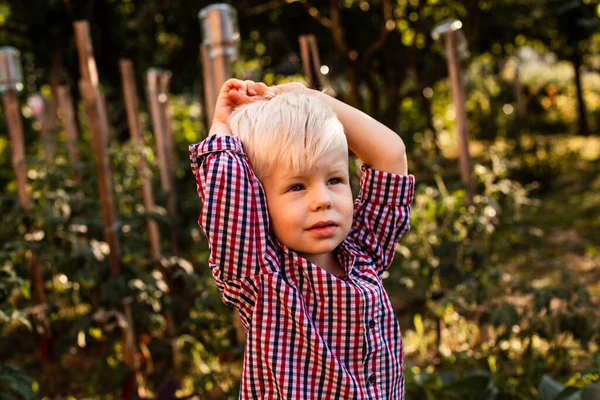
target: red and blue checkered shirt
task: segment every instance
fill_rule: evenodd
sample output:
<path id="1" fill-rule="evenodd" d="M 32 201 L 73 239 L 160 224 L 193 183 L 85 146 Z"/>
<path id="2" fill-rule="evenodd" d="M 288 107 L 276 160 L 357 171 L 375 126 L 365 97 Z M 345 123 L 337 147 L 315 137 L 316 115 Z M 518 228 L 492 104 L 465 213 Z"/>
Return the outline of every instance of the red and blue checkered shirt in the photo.
<path id="1" fill-rule="evenodd" d="M 397 175 L 362 167 L 361 190 L 356 200 L 351 232 L 335 251 L 348 276 L 336 276 L 313 264 L 279 242 L 270 231 L 266 198 L 261 184 L 252 170 L 240 140 L 236 137 L 213 135 L 201 142 L 190 146 L 190 158 L 203 208 L 198 221 L 207 236 L 210 248 L 209 265 L 224 302 L 238 309 L 247 335 L 240 399 L 404 399 L 403 346 L 400 328 L 389 298 L 382 284 L 381 275 L 391 264 L 396 243 L 409 228 L 410 205 L 414 195 L 414 177 Z"/>

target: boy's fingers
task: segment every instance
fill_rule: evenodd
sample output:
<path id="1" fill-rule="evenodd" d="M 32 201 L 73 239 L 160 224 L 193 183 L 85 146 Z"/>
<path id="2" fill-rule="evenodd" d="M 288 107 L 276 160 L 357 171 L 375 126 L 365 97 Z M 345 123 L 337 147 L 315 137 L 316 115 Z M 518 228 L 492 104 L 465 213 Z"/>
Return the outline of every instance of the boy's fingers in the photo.
<path id="1" fill-rule="evenodd" d="M 240 87 L 242 83 L 242 81 L 234 78 L 230 78 L 232 79 L 229 79 L 224 83 L 222 87 L 222 91 L 228 91 L 234 88 Z"/>
<path id="2" fill-rule="evenodd" d="M 235 104 L 239 105 L 251 102 L 257 97 L 255 96 L 250 96 L 247 94 L 245 90 L 239 89 L 237 90 L 233 90 L 229 92 L 229 97 Z"/>
<path id="3" fill-rule="evenodd" d="M 256 95 L 257 93 L 255 89 L 255 87 L 256 83 L 254 81 L 250 80 L 245 80 L 246 85 L 247 89 L 247 93 L 250 95 Z"/>
<path id="4" fill-rule="evenodd" d="M 256 95 L 250 95 L 244 91 L 238 90 L 233 90 L 229 92 L 229 99 L 231 100 L 235 107 L 241 106 L 245 104 L 253 103 L 258 101 L 265 100 L 264 96 Z"/>
<path id="5" fill-rule="evenodd" d="M 240 103 L 240 102 L 242 98 L 242 94 L 237 90 L 232 90 L 230 91 L 229 92 L 229 98 L 235 103 Z"/>
<path id="6" fill-rule="evenodd" d="M 255 91 L 259 94 L 261 95 L 265 94 L 268 88 L 267 85 L 262 82 L 258 82 L 254 87 Z"/>

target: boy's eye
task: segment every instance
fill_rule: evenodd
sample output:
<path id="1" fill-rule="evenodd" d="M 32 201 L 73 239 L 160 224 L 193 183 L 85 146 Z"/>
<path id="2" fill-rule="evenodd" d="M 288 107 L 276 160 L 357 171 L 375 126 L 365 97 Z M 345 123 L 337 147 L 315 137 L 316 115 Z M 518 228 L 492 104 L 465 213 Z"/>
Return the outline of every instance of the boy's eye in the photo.
<path id="1" fill-rule="evenodd" d="M 301 184 L 295 184 L 290 186 L 287 191 L 299 191 L 303 190 L 304 186 Z"/>
<path id="2" fill-rule="evenodd" d="M 329 184 L 338 184 L 342 183 L 342 179 L 340 178 L 333 178 L 329 180 Z"/>

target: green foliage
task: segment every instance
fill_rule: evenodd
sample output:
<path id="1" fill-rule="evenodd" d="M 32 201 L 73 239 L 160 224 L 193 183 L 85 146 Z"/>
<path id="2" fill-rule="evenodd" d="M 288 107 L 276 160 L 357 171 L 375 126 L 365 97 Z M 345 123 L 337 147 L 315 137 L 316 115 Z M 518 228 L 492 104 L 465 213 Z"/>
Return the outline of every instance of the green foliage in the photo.
<path id="1" fill-rule="evenodd" d="M 498 375 L 486 371 L 478 370 L 470 371 L 460 378 L 456 378 L 451 374 L 441 374 L 421 372 L 414 373 L 409 369 L 406 375 L 407 396 L 412 398 L 441 400 L 464 399 L 509 400 L 523 400 L 531 398 L 515 392 L 504 384 Z M 598 372 L 588 370 L 585 375 L 588 379 L 587 383 L 577 386 L 565 386 L 546 375 L 544 375 L 538 387 L 536 399 L 541 400 L 596 400 L 600 394 L 600 384 L 595 382 L 599 380 Z"/>
<path id="2" fill-rule="evenodd" d="M 515 154 L 510 146 L 491 146 L 475 170 L 478 180 L 478 193 L 472 205 L 467 205 L 464 189 L 459 185 L 447 185 L 440 171 L 447 169 L 432 162 L 428 165 L 433 185 L 424 184 L 417 188 L 411 221 L 411 230 L 398 246 L 400 268 L 389 270 L 390 291 L 394 293 L 410 293 L 407 307 L 423 307 L 423 316 L 417 313 L 410 330 L 404 325 L 405 348 L 417 365 L 427 369 L 408 367 L 407 388 L 415 398 L 447 399 L 458 398 L 529 398 L 536 393 L 536 388 L 544 374 L 564 377 L 565 371 L 573 371 L 573 360 L 588 360 L 597 353 L 600 327 L 595 305 L 585 284 L 573 273 L 564 268 L 557 269 L 548 279 L 533 282 L 506 267 L 509 256 L 537 239 L 540 229 L 530 225 L 526 217 L 540 207 L 540 202 L 530 197 L 537 184 L 525 186 L 509 178 L 522 166 L 522 158 L 529 153 Z M 549 155 L 541 158 L 532 157 L 531 164 L 537 168 L 551 162 L 554 168 L 568 168 L 567 158 Z M 570 158 L 571 152 L 550 146 L 553 155 L 558 151 Z"/>
<path id="3" fill-rule="evenodd" d="M 198 201 L 188 173 L 187 144 L 197 139 L 200 130 L 190 118 L 190 104 L 177 98 L 173 125 L 177 151 L 176 184 L 185 187 L 189 197 L 180 197 L 182 221 L 173 221 L 167 217 L 162 196 L 156 196 L 157 212 L 147 213 L 142 207 L 140 182 L 136 166 L 141 156 L 145 158 L 153 175 L 158 176 L 155 157 L 149 147 L 140 147 L 132 143 L 112 144 L 109 150 L 112 169 L 122 254 L 121 275 L 110 277 L 107 258 L 109 250 L 104 238 L 91 149 L 84 141 L 80 148 L 83 161 L 78 167 L 83 175 L 83 187 L 78 187 L 72 177 L 73 166 L 66 161 L 65 149 L 61 146 L 51 162 L 28 159 L 28 172 L 34 204 L 27 214 L 18 208 L 14 194 L 0 198 L 0 294 L 0 325 L 4 339 L 0 345 L 0 358 L 11 360 L 34 376 L 41 376 L 38 350 L 39 332 L 46 332 L 45 320 L 54 336 L 50 344 L 52 357 L 60 362 L 62 373 L 39 379 L 40 393 L 50 393 L 53 379 L 67 393 L 95 396 L 117 393 L 127 378 L 128 371 L 123 362 L 122 331 L 123 299 L 130 299 L 136 339 L 146 341 L 155 371 L 148 369 L 148 387 L 158 389 L 169 375 L 179 380 L 189 375 L 197 376 L 196 389 L 202 394 L 220 381 L 233 381 L 239 370 L 219 370 L 219 358 L 237 358 L 241 356 L 230 321 L 230 310 L 223 304 L 206 265 L 207 251 L 198 234 L 189 235 L 196 224 Z M 47 303 L 45 317 L 34 311 L 28 269 L 30 262 L 37 262 L 42 268 Z M 146 234 L 146 218 L 154 218 L 160 226 L 164 258 L 157 264 L 150 259 Z M 170 250 L 170 234 L 176 224 L 180 229 L 180 241 L 186 250 L 185 256 L 175 256 Z M 180 365 L 178 369 L 172 366 L 173 349 L 179 353 Z M 155 193 L 161 193 L 157 179 L 153 179 Z M 2 173 L 10 171 L 10 164 L 1 164 Z M 186 338 L 175 347 L 171 347 L 172 340 Z M 24 354 L 20 359 L 13 358 L 18 352 Z M 187 349 L 187 342 L 192 342 L 196 345 Z M 172 323 L 167 320 L 167 312 L 172 316 Z"/>
<path id="4" fill-rule="evenodd" d="M 4 327 L 8 325 L 19 323 L 30 327 L 30 324 L 22 310 L 16 308 L 10 300 L 14 293 L 16 292 L 25 298 L 30 298 L 30 288 L 28 282 L 17 275 L 15 270 L 10 267 L 7 262 L 0 269 L 0 335 L 2 335 Z M 4 258 L 1 252 L 0 253 L 0 258 Z"/>
<path id="5" fill-rule="evenodd" d="M 62 149 L 51 162 L 32 162 L 28 172 L 35 200 L 33 210 L 26 215 L 16 207 L 14 195 L 3 197 L 0 232 L 2 265 L 2 324 L 7 341 L 0 346 L 0 355 L 7 356 L 17 349 L 25 355 L 17 364 L 33 376 L 40 376 L 35 344 L 39 339 L 37 331 L 44 323 L 30 311 L 32 303 L 26 268 L 29 248 L 43 266 L 48 302 L 48 316 L 52 330 L 61 333 L 52 346 L 65 371 L 61 378 L 65 390 L 97 397 L 117 392 L 128 371 L 123 363 L 121 334 L 116 313 L 103 321 L 101 313 L 120 312 L 123 298 L 131 299 L 136 338 L 149 337 L 148 350 L 153 359 L 153 369 L 146 370 L 148 387 L 157 390 L 168 376 L 179 378 L 205 393 L 220 385 L 224 393 L 235 395 L 241 364 L 228 365 L 224 360 L 240 360 L 243 350 L 238 344 L 230 322 L 231 312 L 223 305 L 206 266 L 207 250 L 195 225 L 198 209 L 196 193 L 189 186 L 185 145 L 200 136 L 189 116 L 195 113 L 187 101 L 176 99 L 174 112 L 177 155 L 177 184 L 180 196 L 183 253 L 178 258 L 166 250 L 162 265 L 154 265 L 149 258 L 144 234 L 146 217 L 154 218 L 162 228 L 164 249 L 169 249 L 168 234 L 174 225 L 161 206 L 156 213 L 146 213 L 141 207 L 140 186 L 135 166 L 140 157 L 146 157 L 153 175 L 158 176 L 152 141 L 142 148 L 131 143 L 110 146 L 110 151 L 120 224 L 123 258 L 122 275 L 112 279 L 108 273 L 106 244 L 103 240 L 96 186 L 89 147 L 82 145 L 84 187 L 77 188 L 70 176 L 71 168 Z M 531 398 L 545 373 L 565 381 L 576 370 L 569 360 L 586 360 L 584 352 L 597 350 L 598 323 L 593 317 L 594 306 L 586 287 L 573 275 L 563 271 L 550 282 L 531 282 L 505 270 L 506 256 L 527 246 L 538 234 L 535 226 L 527 225 L 525 217 L 535 211 L 540 203 L 530 195 L 536 184 L 524 185 L 513 179 L 527 152 L 517 153 L 504 142 L 491 146 L 475 167 L 478 194 L 471 205 L 467 205 L 464 187 L 457 182 L 448 161 L 434 162 L 415 151 L 415 159 L 424 162 L 413 208 L 412 228 L 398 247 L 399 268 L 391 268 L 385 278 L 391 297 L 409 293 L 408 305 L 423 304 L 410 312 L 412 325 L 402 323 L 408 354 L 419 370 L 406 366 L 408 393 L 416 398 Z M 564 174 L 571 152 L 558 153 L 555 145 L 548 144 L 548 157 L 531 150 L 531 165 L 536 168 L 548 162 L 557 174 Z M 467 329 L 466 343 L 436 343 L 435 333 L 440 325 L 454 332 Z M 175 340 L 182 359 L 177 370 L 171 366 L 172 338 L 168 331 L 167 310 L 173 314 L 176 323 Z M 430 370 L 423 365 L 428 356 L 433 358 Z M 477 339 L 486 328 L 490 330 L 488 337 Z M 39 391 L 48 393 L 42 380 Z M 79 374 L 76 383 L 72 378 L 73 370 Z"/>
<path id="6" fill-rule="evenodd" d="M 600 381 L 600 369 L 592 369 L 588 368 L 583 372 L 571 378 L 567 383 L 566 387 L 547 376 L 544 376 L 539 388 L 539 394 L 538 398 L 542 400 L 595 400 L 600 398 L 600 383 L 594 383 Z M 576 385 L 572 383 L 573 381 L 577 381 Z"/>
<path id="7" fill-rule="evenodd" d="M 547 138 L 527 135 L 519 138 L 519 150 L 514 159 L 514 165 L 510 172 L 511 178 L 521 181 L 530 181 L 538 183 L 535 189 L 536 194 L 545 193 L 552 189 L 556 188 L 559 183 L 555 177 L 568 174 L 581 156 L 580 151 L 576 149 L 572 149 L 567 146 L 558 146 Z"/>
<path id="8" fill-rule="evenodd" d="M 499 150 L 491 148 L 489 166 L 477 165 L 475 169 L 479 182 L 479 195 L 475 197 L 473 205 L 467 205 L 465 190 L 460 186 L 452 190 L 448 188 L 441 173 L 443 167 L 434 163 L 429 163 L 429 169 L 434 185 L 422 185 L 417 188 L 411 219 L 411 230 L 398 246 L 398 250 L 407 260 L 408 265 L 398 272 L 409 288 L 422 285 L 421 281 L 426 280 L 431 291 L 438 291 L 448 287 L 452 287 L 466 277 L 482 269 L 491 262 L 498 261 L 495 257 L 523 239 L 514 233 L 518 232 L 518 224 L 524 212 L 537 203 L 528 196 L 529 188 L 509 179 L 505 160 Z"/>
<path id="9" fill-rule="evenodd" d="M 9 364 L 0 364 L 0 400 L 12 400 L 16 399 L 21 400 L 33 400 L 38 399 L 38 395 L 32 390 L 32 384 L 33 380 L 19 369 Z"/>
<path id="10" fill-rule="evenodd" d="M 596 65 L 598 19 L 596 6 L 587 1 L 391 1 L 391 24 L 387 24 L 383 1 L 305 2 L 268 2 L 255 0 L 237 3 L 242 41 L 234 75 L 273 84 L 302 79 L 297 37 L 308 32 L 316 33 L 322 62 L 330 67 L 328 81 L 340 98 L 363 109 L 399 132 L 408 145 L 411 168 L 419 177 L 412 217 L 412 229 L 398 247 L 397 265 L 385 275 L 387 289 L 399 306 L 407 351 L 407 398 L 444 399 L 472 398 L 517 399 L 541 396 L 545 374 L 565 383 L 559 398 L 588 395 L 597 379 L 598 322 L 594 317 L 595 303 L 581 277 L 552 262 L 537 262 L 523 251 L 539 243 L 544 232 L 527 216 L 539 214 L 540 203 L 534 197 L 563 190 L 564 177 L 579 167 L 581 150 L 555 144 L 548 135 L 568 132 L 578 119 L 572 55 L 579 49 L 583 64 Z M 224 306 L 207 268 L 208 249 L 196 223 L 199 207 L 187 160 L 186 146 L 206 135 L 200 103 L 194 100 L 200 91 L 198 10 L 212 2 L 172 2 L 125 0 L 101 0 L 90 2 L 10 1 L 0 6 L 0 44 L 17 46 L 22 52 L 26 87 L 21 99 L 38 90 L 48 97 L 52 64 L 63 65 L 62 79 L 76 87 L 77 63 L 71 23 L 77 19 L 89 19 L 101 83 L 107 97 L 114 138 L 109 146 L 122 255 L 122 275 L 110 278 L 89 132 L 84 128 L 80 145 L 82 163 L 69 164 L 63 146 L 52 160 L 42 161 L 35 154 L 45 145 L 38 142 L 39 129 L 29 115 L 24 121 L 28 172 L 35 204 L 29 213 L 19 210 L 4 123 L 0 127 L 0 335 L 0 355 L 39 381 L 40 395 L 52 392 L 40 365 L 38 345 L 47 323 L 54 334 L 51 350 L 62 371 L 55 376 L 63 391 L 79 398 L 114 396 L 129 375 L 123 359 L 122 331 L 119 327 L 124 298 L 131 304 L 139 358 L 146 349 L 151 359 L 143 361 L 147 387 L 155 392 L 171 377 L 207 397 L 236 396 L 243 352 L 231 324 L 231 310 Z M 179 221 L 167 217 L 147 114 L 141 114 L 145 147 L 127 142 L 117 61 L 122 55 L 134 59 L 140 94 L 144 93 L 142 74 L 153 65 L 173 70 L 173 92 L 184 94 L 168 98 L 172 107 Z M 445 158 L 455 147 L 455 119 L 445 61 L 430 34 L 431 28 L 449 16 L 462 19 L 472 57 L 466 60 L 465 79 L 470 137 L 483 140 L 484 154 L 476 158 L 477 195 L 470 206 L 452 159 Z M 600 86 L 597 74 L 583 66 L 583 93 L 592 115 L 590 127 L 597 127 L 600 114 Z M 148 161 L 158 207 L 150 212 L 142 208 L 137 163 L 142 157 Z M 572 223 L 588 232 L 587 255 L 597 255 L 596 215 L 590 195 L 584 199 L 586 216 Z M 43 314 L 35 307 L 28 266 L 33 261 L 42 267 L 47 304 Z M 157 264 L 150 259 L 145 231 L 148 217 L 160 224 L 164 258 Z M 31 381 L 11 366 L 2 366 L 0 380 L 20 389 L 8 396 L 30 398 Z M 181 251 L 176 256 L 168 238 L 176 227 Z M 82 173 L 84 185 L 78 188 L 71 174 L 74 169 Z M 340 26 L 332 24 L 332 7 L 338 7 Z M 180 353 L 180 364 L 173 368 L 173 347 Z M 526 45 L 531 54 L 528 59 L 518 51 Z M 549 49 L 566 63 L 549 58 Z M 385 39 L 376 47 L 385 25 Z M 522 99 L 515 95 L 520 84 Z"/>

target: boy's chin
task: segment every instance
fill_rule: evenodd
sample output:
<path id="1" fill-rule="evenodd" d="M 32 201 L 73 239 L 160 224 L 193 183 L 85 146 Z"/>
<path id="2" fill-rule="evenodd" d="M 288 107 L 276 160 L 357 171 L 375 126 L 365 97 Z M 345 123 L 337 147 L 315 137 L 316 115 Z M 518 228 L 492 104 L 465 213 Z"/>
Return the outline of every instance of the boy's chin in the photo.
<path id="1" fill-rule="evenodd" d="M 340 245 L 342 241 L 335 241 L 332 243 L 322 243 L 316 246 L 309 247 L 301 246 L 296 246 L 296 249 L 292 246 L 286 246 L 293 250 L 306 258 L 313 257 L 317 257 L 334 252 L 336 248 Z"/>

